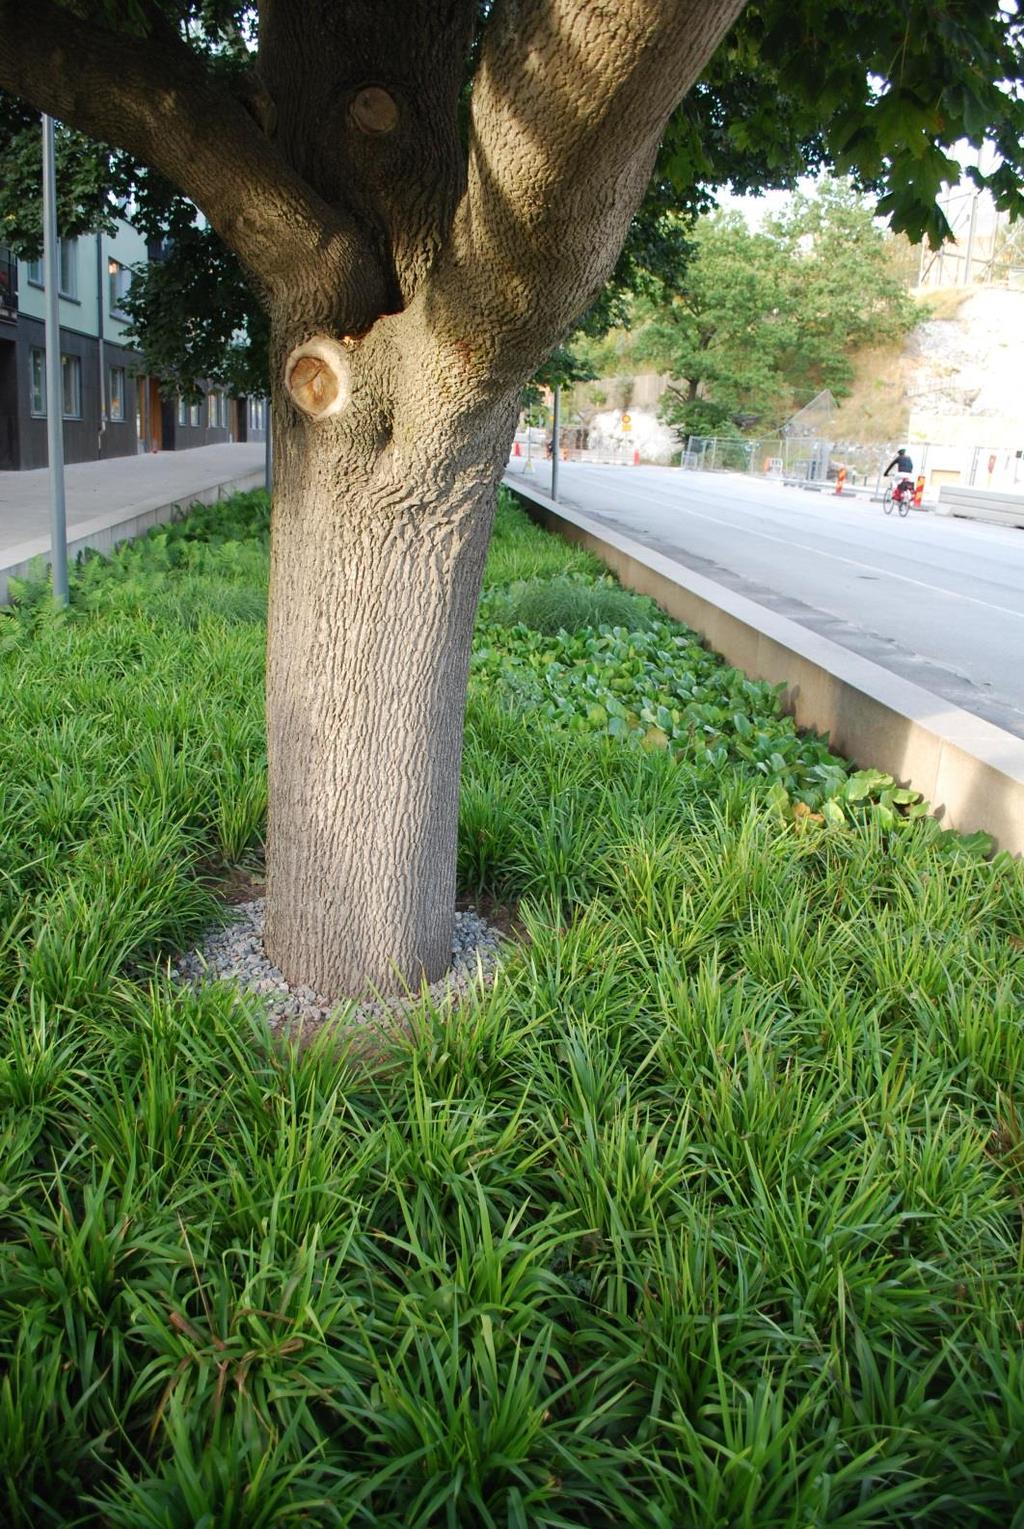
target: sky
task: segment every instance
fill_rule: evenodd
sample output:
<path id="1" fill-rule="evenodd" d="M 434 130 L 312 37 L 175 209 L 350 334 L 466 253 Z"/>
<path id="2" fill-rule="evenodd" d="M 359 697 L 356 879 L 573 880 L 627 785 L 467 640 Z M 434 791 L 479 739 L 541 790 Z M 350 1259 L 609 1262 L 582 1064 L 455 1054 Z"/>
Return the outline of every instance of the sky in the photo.
<path id="1" fill-rule="evenodd" d="M 767 218 L 785 208 L 791 196 L 788 191 L 767 191 L 758 196 L 738 196 L 723 188 L 717 195 L 718 205 L 724 208 L 739 211 L 753 230 L 759 228 Z M 947 152 L 963 166 L 978 165 L 988 174 L 994 169 L 998 160 L 994 147 L 987 143 L 979 150 L 962 139 Z M 947 195 L 955 196 L 973 189 L 973 183 L 962 179 L 958 187 L 951 188 Z M 812 193 L 815 183 L 814 177 L 803 177 L 798 184 L 804 193 Z M 983 194 L 984 200 L 989 203 L 988 194 Z"/>

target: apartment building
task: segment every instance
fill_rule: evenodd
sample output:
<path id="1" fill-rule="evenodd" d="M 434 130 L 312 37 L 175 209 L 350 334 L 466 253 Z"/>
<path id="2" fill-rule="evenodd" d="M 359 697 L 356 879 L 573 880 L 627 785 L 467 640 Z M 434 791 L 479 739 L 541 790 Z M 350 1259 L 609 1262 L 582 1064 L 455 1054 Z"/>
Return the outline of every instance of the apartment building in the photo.
<path id="1" fill-rule="evenodd" d="M 214 387 L 207 390 L 199 404 L 166 395 L 157 379 L 142 372 L 139 356 L 125 342 L 126 317 L 121 306 L 130 284 L 132 268 L 148 259 L 146 239 L 125 223 L 112 236 L 99 234 L 61 241 L 59 262 L 61 370 L 65 460 L 69 463 L 240 440 L 265 438 L 265 406 L 262 400 L 234 399 Z M 44 315 L 45 293 L 43 261 L 19 261 L 0 244 L 0 470 L 39 468 L 47 465 L 46 423 L 48 409 Z"/>

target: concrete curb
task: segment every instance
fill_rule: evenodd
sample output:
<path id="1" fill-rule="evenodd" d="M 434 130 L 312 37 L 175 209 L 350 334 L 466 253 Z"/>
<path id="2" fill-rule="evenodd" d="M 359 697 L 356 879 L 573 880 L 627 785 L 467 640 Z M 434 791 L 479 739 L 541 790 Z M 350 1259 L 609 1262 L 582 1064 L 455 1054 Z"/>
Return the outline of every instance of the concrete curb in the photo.
<path id="1" fill-rule="evenodd" d="M 555 502 L 540 491 L 506 475 L 504 482 L 534 519 L 567 539 L 591 550 L 630 589 L 653 597 L 666 612 L 695 629 L 712 649 L 752 677 L 785 686 L 780 702 L 801 727 L 828 734 L 835 749 L 862 767 L 880 768 L 921 793 L 943 825 L 966 833 L 981 829 L 994 836 L 999 849 L 1024 855 L 1024 741 L 974 715 L 633 540 L 604 526 L 597 518 Z"/>
<path id="2" fill-rule="evenodd" d="M 263 486 L 265 480 L 263 468 L 204 486 L 172 501 L 143 501 L 131 510 L 120 509 L 83 522 L 75 527 L 68 540 L 68 563 L 71 568 L 80 553 L 90 549 L 106 553 L 122 542 L 143 534 L 155 526 L 182 517 L 192 505 L 213 503 L 234 493 Z M 27 575 L 34 560 L 41 557 L 49 564 L 50 538 L 48 534 L 6 548 L 4 565 L 0 567 L 0 605 L 7 603 L 9 578 Z"/>

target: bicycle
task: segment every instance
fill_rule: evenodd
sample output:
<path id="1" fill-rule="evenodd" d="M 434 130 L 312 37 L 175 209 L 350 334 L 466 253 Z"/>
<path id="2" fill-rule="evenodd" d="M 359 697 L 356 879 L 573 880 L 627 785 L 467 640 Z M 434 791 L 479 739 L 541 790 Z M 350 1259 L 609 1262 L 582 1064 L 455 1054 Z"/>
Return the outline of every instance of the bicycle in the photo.
<path id="1" fill-rule="evenodd" d="M 898 513 L 901 518 L 908 514 L 913 501 L 914 485 L 910 479 L 901 479 L 896 484 L 888 483 L 883 496 L 883 508 L 886 515 L 890 515 L 895 504 Z"/>

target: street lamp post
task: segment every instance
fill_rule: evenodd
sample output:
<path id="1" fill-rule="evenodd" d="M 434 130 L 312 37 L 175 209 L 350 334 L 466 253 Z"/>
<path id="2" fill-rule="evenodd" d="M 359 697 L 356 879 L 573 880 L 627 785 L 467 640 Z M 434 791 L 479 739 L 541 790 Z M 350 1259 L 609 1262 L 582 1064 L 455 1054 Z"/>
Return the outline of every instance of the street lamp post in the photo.
<path id="1" fill-rule="evenodd" d="M 42 115 L 43 167 L 43 238 L 45 295 L 46 412 L 51 514 L 51 561 L 53 596 L 60 605 L 68 603 L 68 580 L 63 438 L 63 397 L 59 301 L 59 248 L 56 211 L 54 121 L 49 115 Z"/>
<path id="2" fill-rule="evenodd" d="M 551 498 L 557 502 L 558 496 L 558 478 L 560 447 L 560 387 L 556 384 L 553 389 L 552 453 L 551 482 Z"/>

